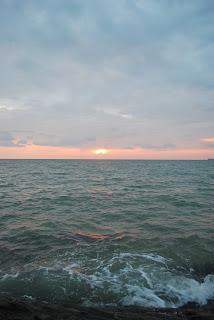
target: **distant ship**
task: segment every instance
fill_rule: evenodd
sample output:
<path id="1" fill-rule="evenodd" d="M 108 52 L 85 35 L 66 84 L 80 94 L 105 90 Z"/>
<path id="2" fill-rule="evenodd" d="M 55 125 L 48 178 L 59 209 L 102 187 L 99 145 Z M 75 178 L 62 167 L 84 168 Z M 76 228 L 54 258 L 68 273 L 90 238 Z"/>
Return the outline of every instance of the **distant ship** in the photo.
<path id="1" fill-rule="evenodd" d="M 214 161 L 214 158 L 209 158 L 211 159 L 207 159 L 213 161 Z"/>

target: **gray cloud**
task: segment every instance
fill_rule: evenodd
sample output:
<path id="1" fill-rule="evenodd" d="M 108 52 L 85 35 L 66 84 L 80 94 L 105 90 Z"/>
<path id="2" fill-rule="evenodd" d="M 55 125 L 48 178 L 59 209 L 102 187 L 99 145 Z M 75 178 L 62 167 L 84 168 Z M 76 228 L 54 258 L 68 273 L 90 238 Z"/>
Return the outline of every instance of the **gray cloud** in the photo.
<path id="1" fill-rule="evenodd" d="M 27 144 L 27 140 L 22 139 L 18 141 L 19 146 L 20 145 L 24 145 Z"/>
<path id="2" fill-rule="evenodd" d="M 53 146 L 57 147 L 64 146 L 69 146 L 78 147 L 86 145 L 91 142 L 92 142 L 96 141 L 96 137 L 93 136 L 81 139 L 66 139 L 51 135 L 42 134 L 41 133 L 37 139 L 38 140 L 33 140 L 33 144 L 43 146 Z"/>
<path id="3" fill-rule="evenodd" d="M 213 112 L 214 90 L 213 53 L 214 49 L 213 32 L 213 2 L 200 0 L 174 2 L 166 0 L 159 2 L 155 1 L 99 0 L 86 1 L 66 0 L 57 1 L 53 0 L 41 1 L 25 0 L 21 1 L 14 0 L 0 2 L 0 41 L 0 58 L 2 71 L 0 75 L 0 130 L 12 132 L 15 140 L 32 142 L 39 145 L 68 146 L 106 145 L 110 148 L 121 148 L 128 146 L 142 145 L 142 141 L 147 148 L 165 149 L 174 147 L 165 144 L 169 136 L 178 148 L 201 147 L 199 141 L 202 136 L 213 136 Z"/>
<path id="4" fill-rule="evenodd" d="M 128 146 L 127 147 L 123 147 L 120 149 L 129 150 L 133 150 L 135 148 Z"/>
<path id="5" fill-rule="evenodd" d="M 207 147 L 213 149 L 214 147 L 214 143 L 209 143 Z"/>
<path id="6" fill-rule="evenodd" d="M 5 147 L 22 147 L 23 145 L 23 141 L 19 141 L 15 143 L 13 141 L 16 139 L 7 131 L 0 131 L 0 146 Z"/>
<path id="7" fill-rule="evenodd" d="M 150 144 L 146 145 L 143 145 L 142 148 L 145 149 L 154 149 L 161 150 L 172 149 L 176 148 L 176 145 L 168 143 L 169 144 L 157 145 L 148 145 Z"/>

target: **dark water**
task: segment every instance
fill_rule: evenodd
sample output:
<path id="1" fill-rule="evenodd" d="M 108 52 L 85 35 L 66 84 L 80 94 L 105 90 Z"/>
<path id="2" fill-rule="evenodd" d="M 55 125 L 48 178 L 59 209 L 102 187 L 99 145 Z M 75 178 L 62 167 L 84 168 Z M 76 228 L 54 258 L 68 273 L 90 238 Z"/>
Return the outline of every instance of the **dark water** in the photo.
<path id="1" fill-rule="evenodd" d="M 144 161 L 100 160 L 0 160 L 0 290 L 2 295 L 17 297 L 30 297 L 45 301 L 55 301 L 59 302 L 72 301 L 89 305 L 127 305 L 131 304 L 162 307 L 167 306 L 175 307 L 193 301 L 203 304 L 214 296 L 214 161 Z"/>

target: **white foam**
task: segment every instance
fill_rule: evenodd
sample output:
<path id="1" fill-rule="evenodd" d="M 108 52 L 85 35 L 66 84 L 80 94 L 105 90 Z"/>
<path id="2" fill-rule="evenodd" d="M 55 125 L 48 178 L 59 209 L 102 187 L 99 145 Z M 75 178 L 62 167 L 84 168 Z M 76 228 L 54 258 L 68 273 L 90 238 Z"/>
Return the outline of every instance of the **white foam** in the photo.
<path id="1" fill-rule="evenodd" d="M 143 254 L 142 256 L 147 259 L 152 260 L 156 262 L 158 262 L 164 264 L 166 264 L 169 260 L 170 262 L 170 260 L 156 254 L 150 253 L 152 254 Z"/>
<path id="2" fill-rule="evenodd" d="M 81 259 L 73 257 L 66 266 L 64 260 L 61 264 L 57 261 L 54 266 L 45 267 L 41 265 L 38 269 L 44 278 L 50 279 L 55 282 L 57 278 L 57 289 L 61 284 L 62 279 L 63 290 L 65 295 L 72 294 L 72 290 L 83 299 L 84 304 L 90 301 L 90 304 L 109 304 L 136 305 L 150 307 L 178 307 L 190 302 L 195 302 L 201 305 L 207 304 L 207 300 L 214 298 L 214 275 L 209 275 L 200 281 L 194 279 L 193 269 L 181 271 L 179 265 L 176 269 L 170 267 L 170 261 L 156 254 L 146 254 L 116 253 L 108 259 L 98 255 L 93 259 Z M 14 274 L 5 274 L 0 277 L 0 281 L 10 281 L 18 277 L 19 273 Z M 20 281 L 26 281 L 23 272 Z M 57 273 L 52 272 L 56 269 Z"/>
<path id="3" fill-rule="evenodd" d="M 146 258 L 146 259 L 161 263 L 166 265 L 166 263 L 171 261 L 171 259 L 167 259 L 157 254 L 152 253 L 146 254 L 140 254 L 124 253 L 120 253 L 120 255 L 119 256 L 123 258 L 124 257 L 133 257 Z"/>
<path id="4" fill-rule="evenodd" d="M 37 299 L 33 297 L 28 295 L 23 295 L 23 298 L 26 298 L 31 300 L 35 300 Z"/>
<path id="5" fill-rule="evenodd" d="M 171 307 L 173 308 L 181 306 L 189 302 L 193 302 L 197 303 L 201 305 L 205 305 L 209 299 L 214 299 L 214 275 L 209 275 L 205 277 L 203 284 L 193 279 L 182 277 L 172 277 L 168 279 L 168 283 L 160 282 L 158 283 L 151 289 L 135 285 L 127 285 L 129 295 L 123 298 L 121 302 L 125 305 L 137 305 L 149 307 Z M 159 296 L 165 296 L 162 298 Z"/>
<path id="6" fill-rule="evenodd" d="M 142 288 L 138 286 L 136 286 L 126 285 L 129 295 L 128 295 L 122 299 L 121 300 L 122 304 L 125 305 L 136 305 L 148 307 L 165 307 L 165 301 L 157 296 L 153 291 L 147 288 Z"/>
<path id="7" fill-rule="evenodd" d="M 19 275 L 19 273 L 15 273 L 17 274 L 5 274 L 2 278 L 1 280 L 0 278 L 0 281 L 4 281 L 9 278 L 12 278 L 13 279 L 18 277 Z"/>
<path id="8" fill-rule="evenodd" d="M 205 305 L 209 299 L 213 299 L 214 297 L 214 275 L 207 275 L 202 283 L 199 282 L 194 279 L 182 277 L 176 277 L 171 279 L 168 284 L 166 288 L 166 292 L 167 296 L 175 298 L 177 298 L 178 302 L 176 303 L 176 307 L 183 305 L 189 302 L 195 302 L 201 305 Z"/>
<path id="9" fill-rule="evenodd" d="M 201 283 L 191 277 L 187 277 L 179 274 L 173 273 L 173 269 L 171 272 L 166 264 L 168 260 L 160 256 L 151 254 L 143 255 L 133 255 L 128 253 L 115 256 L 107 262 L 94 259 L 94 269 L 84 268 L 79 272 L 73 268 L 81 267 L 77 264 L 73 264 L 63 269 L 64 271 L 68 272 L 72 280 L 80 282 L 84 287 L 88 286 L 88 290 L 96 288 L 96 293 L 102 304 L 102 297 L 105 287 L 105 292 L 118 294 L 120 303 L 124 305 L 137 305 L 149 307 L 178 307 L 190 302 L 195 302 L 201 305 L 206 304 L 208 299 L 214 298 L 214 275 L 209 275 L 205 277 L 203 282 Z M 141 260 L 136 262 L 136 259 L 127 259 L 127 257 L 132 258 L 136 256 L 154 261 L 153 265 L 143 264 Z M 109 301 L 111 304 L 113 301 Z"/>

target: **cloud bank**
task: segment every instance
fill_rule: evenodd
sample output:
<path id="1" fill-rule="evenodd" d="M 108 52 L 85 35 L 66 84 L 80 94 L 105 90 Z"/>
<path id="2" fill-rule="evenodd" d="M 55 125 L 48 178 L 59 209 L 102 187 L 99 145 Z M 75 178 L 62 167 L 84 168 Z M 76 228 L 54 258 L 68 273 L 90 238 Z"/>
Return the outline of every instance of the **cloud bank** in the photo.
<path id="1" fill-rule="evenodd" d="M 208 148 L 204 140 L 214 136 L 213 124 L 214 118 L 214 68 L 213 63 L 214 41 L 213 36 L 214 6 L 212 0 L 179 1 L 133 0 L 93 0 L 89 1 L 81 0 L 37 0 L 3 0 L 0 4 L 0 59 L 1 63 L 0 84 L 0 146 L 7 147 L 30 145 L 79 148 L 80 150 L 102 148 L 132 150 L 139 148 L 162 150 L 183 150 Z"/>

